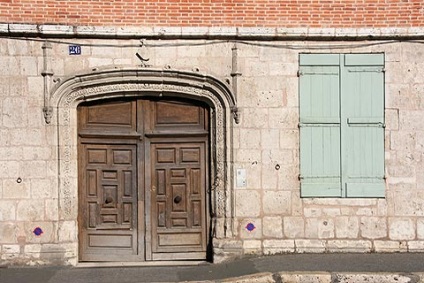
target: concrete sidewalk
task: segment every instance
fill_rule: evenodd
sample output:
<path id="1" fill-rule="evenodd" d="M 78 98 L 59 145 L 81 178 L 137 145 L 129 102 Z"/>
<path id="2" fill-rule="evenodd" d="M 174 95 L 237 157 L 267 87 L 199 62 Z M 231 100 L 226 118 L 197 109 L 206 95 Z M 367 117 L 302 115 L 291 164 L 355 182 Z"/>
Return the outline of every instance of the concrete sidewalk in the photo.
<path id="1" fill-rule="evenodd" d="M 407 282 L 424 282 L 424 253 L 399 253 L 395 254 L 290 254 L 284 255 L 244 258 L 221 264 L 211 264 L 207 263 L 195 266 L 159 266 L 115 267 L 92 267 L 88 268 L 74 267 L 6 267 L 0 268 L 0 283 L 6 283 L 94 283 L 126 283 L 159 282 L 272 282 L 280 283 L 287 282 L 347 283 L 362 282 L 372 283 L 377 282 L 394 282 L 398 283 Z"/>

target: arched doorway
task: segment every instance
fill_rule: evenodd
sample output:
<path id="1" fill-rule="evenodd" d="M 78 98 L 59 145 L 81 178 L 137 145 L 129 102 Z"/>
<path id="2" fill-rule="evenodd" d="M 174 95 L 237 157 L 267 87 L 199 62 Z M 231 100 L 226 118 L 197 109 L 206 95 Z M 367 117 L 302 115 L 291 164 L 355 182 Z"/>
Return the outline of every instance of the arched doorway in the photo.
<path id="1" fill-rule="evenodd" d="M 232 172 L 232 135 L 233 111 L 236 110 L 234 97 L 226 84 L 213 77 L 196 72 L 190 72 L 165 69 L 155 69 L 130 67 L 100 70 L 79 74 L 60 80 L 56 80 L 49 103 L 53 108 L 53 113 L 51 125 L 56 126 L 58 150 L 58 172 L 59 180 L 58 201 L 59 205 L 58 234 L 59 240 L 62 236 L 61 224 L 69 227 L 70 223 L 75 223 L 75 229 L 81 233 L 78 221 L 80 199 L 78 189 L 81 179 L 78 168 L 79 126 L 78 107 L 101 105 L 105 102 L 119 101 L 130 102 L 136 104 L 140 101 L 187 102 L 204 107 L 208 113 L 207 123 L 209 131 L 207 141 L 209 152 L 205 150 L 207 161 L 205 167 L 208 174 L 205 179 L 209 188 L 210 220 L 210 229 L 206 229 L 206 234 L 214 239 L 213 243 L 230 238 L 234 235 L 233 214 L 233 184 L 231 180 Z M 143 246 L 147 260 L 171 259 L 171 256 L 160 257 L 164 249 L 154 255 L 154 248 L 153 238 L 149 239 L 146 231 L 145 243 L 138 244 L 138 248 Z M 183 253 L 174 249 L 168 249 L 170 253 L 179 253 L 178 257 L 172 259 L 183 259 Z M 126 247 L 133 245 L 133 237 L 132 233 L 127 239 Z M 177 238 L 162 236 L 161 240 L 170 243 Z M 145 149 L 143 154 L 150 154 L 150 158 L 155 154 L 153 149 Z M 74 243 L 81 253 L 81 246 L 76 238 Z M 141 214 L 137 213 L 137 225 L 144 222 L 138 218 Z M 198 236 L 191 235 L 191 242 L 196 241 Z M 107 216 L 107 221 L 114 221 L 114 216 Z M 137 199 L 137 212 L 142 206 Z M 92 242 L 101 245 L 96 237 Z M 121 261 L 121 257 L 117 256 L 114 260 Z M 154 133 L 148 139 L 155 139 Z M 155 149 L 160 150 L 160 142 Z M 70 238 L 65 233 L 62 238 Z M 144 260 L 139 255 L 136 260 Z M 180 226 L 183 220 L 176 220 L 176 224 L 180 221 Z M 137 242 L 141 238 L 137 234 Z M 163 126 L 165 132 L 169 129 Z M 105 176 L 112 178 L 113 174 Z M 102 201 L 106 202 L 107 196 Z M 120 240 L 117 245 L 122 245 Z M 110 238 L 111 241 L 118 238 Z M 152 199 L 147 202 L 151 204 Z M 140 154 L 140 149 L 136 154 Z M 126 127 L 117 127 L 121 129 Z"/>
<path id="2" fill-rule="evenodd" d="M 79 217 L 79 256 L 81 261 L 129 261 L 194 259 L 205 260 L 207 256 L 209 217 L 207 194 L 210 190 L 208 177 L 209 127 L 209 109 L 205 104 L 190 100 L 149 98 L 135 98 L 82 103 L 78 107 Z"/>

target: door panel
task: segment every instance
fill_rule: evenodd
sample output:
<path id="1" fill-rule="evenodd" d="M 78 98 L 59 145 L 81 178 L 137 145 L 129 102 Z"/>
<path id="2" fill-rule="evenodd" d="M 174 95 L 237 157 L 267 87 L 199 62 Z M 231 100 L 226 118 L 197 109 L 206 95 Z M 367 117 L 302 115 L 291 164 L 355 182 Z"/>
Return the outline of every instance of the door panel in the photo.
<path id="1" fill-rule="evenodd" d="M 208 125 L 208 109 L 204 106 L 185 101 L 153 100 L 132 100 L 114 101 L 103 103 L 85 103 L 78 108 L 79 160 L 79 243 L 80 261 L 133 261 L 189 259 L 206 259 L 207 237 L 207 209 L 206 194 L 208 183 L 207 179 Z"/>
<path id="2" fill-rule="evenodd" d="M 151 181 L 152 193 L 152 253 L 166 253 L 175 258 L 180 253 L 203 252 L 203 258 L 206 251 L 206 238 L 205 191 L 205 142 L 186 142 L 174 143 L 152 143 L 150 152 L 152 173 Z M 165 254 L 160 258 L 166 258 Z"/>
<path id="3" fill-rule="evenodd" d="M 137 168 L 136 164 L 137 158 L 136 145 L 115 145 L 93 144 L 82 144 L 81 149 L 81 162 L 83 169 L 81 170 L 80 203 L 80 251 L 82 260 L 115 260 L 113 255 L 130 256 L 137 255 L 137 185 L 136 176 Z"/>

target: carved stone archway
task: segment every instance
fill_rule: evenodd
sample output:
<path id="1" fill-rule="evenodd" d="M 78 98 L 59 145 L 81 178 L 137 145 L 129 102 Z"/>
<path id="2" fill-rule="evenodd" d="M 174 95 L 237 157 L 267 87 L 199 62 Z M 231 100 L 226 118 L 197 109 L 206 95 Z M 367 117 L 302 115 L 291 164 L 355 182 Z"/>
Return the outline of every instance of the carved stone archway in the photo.
<path id="1" fill-rule="evenodd" d="M 77 230 L 76 220 L 78 215 L 77 128 L 77 105 L 85 101 L 90 101 L 121 97 L 141 97 L 145 96 L 170 97 L 180 97 L 198 100 L 208 104 L 211 110 L 210 132 L 211 172 L 210 180 L 212 180 L 211 195 L 213 226 L 213 238 L 220 238 L 232 237 L 234 233 L 232 226 L 233 212 L 233 185 L 231 180 L 232 170 L 232 118 L 236 118 L 235 98 L 227 86 L 219 80 L 211 76 L 193 72 L 179 71 L 163 69 L 140 68 L 132 67 L 130 68 L 118 68 L 99 70 L 72 76 L 56 82 L 57 83 L 52 90 L 49 102 L 53 110 L 52 124 L 57 131 L 59 188 L 58 192 L 59 206 L 59 228 L 62 221 L 74 221 Z"/>

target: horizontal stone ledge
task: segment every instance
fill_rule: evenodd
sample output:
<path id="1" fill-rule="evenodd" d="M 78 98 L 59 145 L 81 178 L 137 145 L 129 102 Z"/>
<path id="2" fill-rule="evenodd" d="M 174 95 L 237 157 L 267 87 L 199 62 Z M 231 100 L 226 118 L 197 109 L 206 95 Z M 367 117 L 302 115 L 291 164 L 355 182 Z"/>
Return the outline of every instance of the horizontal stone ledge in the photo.
<path id="1" fill-rule="evenodd" d="M 133 39 L 147 38 L 168 39 L 235 39 L 258 40 L 286 40 L 303 39 L 318 40 L 341 39 L 345 40 L 376 39 L 424 39 L 424 27 L 404 27 L 382 28 L 310 28 L 306 27 L 302 28 L 290 28 L 278 27 L 274 28 L 262 27 L 161 27 L 125 26 L 121 27 L 117 26 L 80 26 L 60 25 L 42 24 L 0 23 L 0 36 L 17 36 L 60 37 L 85 38 L 100 38 Z"/>

